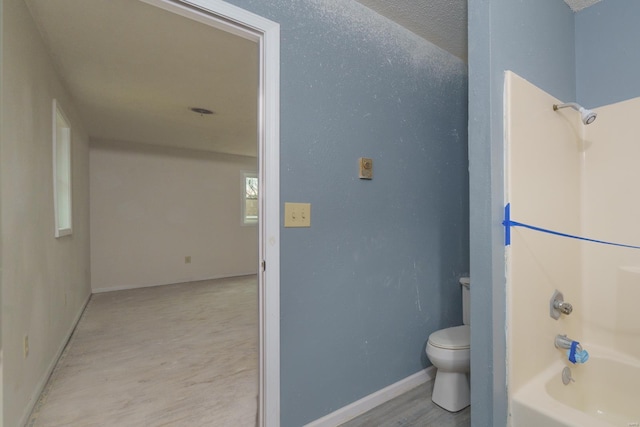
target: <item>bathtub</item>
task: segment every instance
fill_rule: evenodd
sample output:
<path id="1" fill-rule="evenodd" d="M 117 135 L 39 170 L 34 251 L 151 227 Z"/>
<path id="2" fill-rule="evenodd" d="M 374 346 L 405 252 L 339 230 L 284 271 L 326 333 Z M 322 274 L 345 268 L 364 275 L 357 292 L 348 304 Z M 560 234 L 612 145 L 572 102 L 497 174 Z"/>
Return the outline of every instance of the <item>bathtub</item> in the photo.
<path id="1" fill-rule="evenodd" d="M 640 427 L 640 360 L 586 345 L 591 357 L 585 365 L 576 365 L 559 360 L 532 379 L 513 395 L 510 411 L 512 427 L 606 427 L 610 426 L 623 427 Z M 562 381 L 561 373 L 565 366 L 569 366 L 575 381 L 565 386 Z"/>

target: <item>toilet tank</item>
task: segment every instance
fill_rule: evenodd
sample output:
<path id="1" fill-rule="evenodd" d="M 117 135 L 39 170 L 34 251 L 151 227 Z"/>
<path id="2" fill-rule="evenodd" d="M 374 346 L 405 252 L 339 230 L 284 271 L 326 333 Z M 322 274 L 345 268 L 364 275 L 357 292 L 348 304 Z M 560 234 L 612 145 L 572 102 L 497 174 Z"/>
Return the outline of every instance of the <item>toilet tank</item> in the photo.
<path id="1" fill-rule="evenodd" d="M 461 277 L 459 282 L 462 287 L 462 298 L 463 320 L 463 325 L 470 325 L 470 277 Z"/>

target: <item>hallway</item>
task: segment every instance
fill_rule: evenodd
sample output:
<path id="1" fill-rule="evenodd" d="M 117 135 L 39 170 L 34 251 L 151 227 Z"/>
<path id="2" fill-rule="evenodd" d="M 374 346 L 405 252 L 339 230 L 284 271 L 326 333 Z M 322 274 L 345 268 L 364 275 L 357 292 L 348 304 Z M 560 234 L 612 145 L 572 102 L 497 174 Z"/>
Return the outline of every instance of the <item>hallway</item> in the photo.
<path id="1" fill-rule="evenodd" d="M 256 422 L 258 385 L 258 313 L 256 275 L 94 294 L 29 420 L 29 427 L 78 426 L 184 426 L 217 425 L 254 426 Z"/>

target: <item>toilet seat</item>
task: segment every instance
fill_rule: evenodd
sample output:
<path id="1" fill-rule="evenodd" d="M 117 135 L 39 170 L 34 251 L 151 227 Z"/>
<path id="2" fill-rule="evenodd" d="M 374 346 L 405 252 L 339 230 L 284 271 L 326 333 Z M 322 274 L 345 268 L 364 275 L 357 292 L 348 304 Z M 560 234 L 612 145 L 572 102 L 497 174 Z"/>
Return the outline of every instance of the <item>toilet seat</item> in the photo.
<path id="1" fill-rule="evenodd" d="M 470 347 L 470 329 L 469 325 L 461 325 L 463 326 L 452 327 L 436 331 L 429 336 L 428 342 L 431 346 L 444 349 L 457 350 L 468 350 Z"/>

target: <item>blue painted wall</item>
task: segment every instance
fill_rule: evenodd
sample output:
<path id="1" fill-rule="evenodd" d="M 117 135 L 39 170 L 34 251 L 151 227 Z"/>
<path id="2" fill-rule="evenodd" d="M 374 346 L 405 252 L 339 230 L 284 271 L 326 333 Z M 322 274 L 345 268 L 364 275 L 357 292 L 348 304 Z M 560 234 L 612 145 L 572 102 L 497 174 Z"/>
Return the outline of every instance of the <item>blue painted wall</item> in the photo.
<path id="1" fill-rule="evenodd" d="M 351 0 L 231 0 L 234 4 L 281 24 L 281 201 L 312 203 L 312 227 L 308 229 L 281 229 L 281 406 L 283 427 L 303 425 L 419 371 L 429 364 L 423 351 L 430 332 L 461 323 L 461 292 L 457 278 L 469 271 L 468 256 L 467 90 L 466 64 Z M 374 180 L 358 180 L 358 157 L 374 158 Z"/>
<path id="2" fill-rule="evenodd" d="M 636 0 L 604 0 L 576 14 L 575 24 L 576 44 L 576 74 L 578 102 L 589 108 L 606 105 L 640 96 L 640 51 L 637 44 L 640 39 L 640 26 L 637 21 L 640 16 L 640 3 Z"/>
<path id="3" fill-rule="evenodd" d="M 560 0 L 469 0 L 469 123 L 470 219 L 470 242 L 472 285 L 472 308 L 471 312 L 472 334 L 471 346 L 472 360 L 472 396 L 471 417 L 473 427 L 506 426 L 507 417 L 505 313 L 506 300 L 505 291 L 504 236 L 502 223 L 504 198 L 503 91 L 505 70 L 511 70 L 559 98 L 569 100 L 575 99 L 574 13 Z"/>

